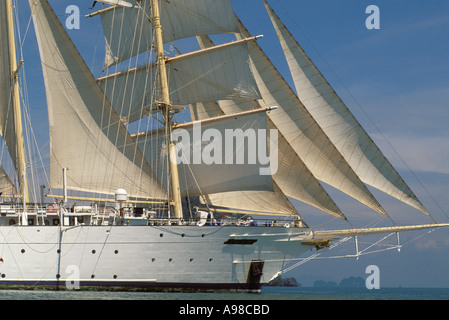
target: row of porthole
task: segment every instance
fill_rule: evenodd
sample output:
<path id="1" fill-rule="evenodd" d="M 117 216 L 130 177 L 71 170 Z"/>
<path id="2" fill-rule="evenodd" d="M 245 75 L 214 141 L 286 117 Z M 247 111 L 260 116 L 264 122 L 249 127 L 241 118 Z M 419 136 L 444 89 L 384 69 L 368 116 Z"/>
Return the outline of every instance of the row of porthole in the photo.
<path id="1" fill-rule="evenodd" d="M 159 236 L 162 238 L 164 236 L 163 232 L 162 234 L 161 232 Z M 185 237 L 186 236 L 183 232 L 183 234 L 181 234 L 181 237 Z M 201 234 L 201 238 L 202 236 L 204 239 L 205 235 L 206 234 Z"/>
<path id="2" fill-rule="evenodd" d="M 151 261 L 154 262 L 156 261 L 156 258 L 152 258 Z M 168 261 L 171 262 L 173 261 L 173 258 L 169 258 Z M 194 258 L 190 258 L 189 261 L 192 262 L 194 261 Z M 209 258 L 209 260 L 207 261 L 212 262 L 213 260 L 213 258 Z"/>
<path id="3" fill-rule="evenodd" d="M 95 254 L 96 252 L 96 251 L 94 248 L 91 252 L 93 253 L 91 254 Z M 114 250 L 114 254 L 118 254 L 119 252 L 118 250 Z M 21 249 L 21 252 L 22 254 L 25 253 L 25 249 Z M 61 251 L 59 248 L 57 251 L 58 254 L 62 252 Z"/>
<path id="4" fill-rule="evenodd" d="M 94 279 L 95 277 L 95 275 L 93 273 L 91 276 L 91 279 Z M 4 278 L 6 277 L 6 274 L 1 274 L 1 277 Z M 190 258 L 189 261 L 192 262 L 194 261 L 194 258 Z M 56 276 L 57 280 L 58 278 L 59 280 L 60 276 L 58 273 Z M 169 258 L 169 260 L 167 261 L 172 262 L 173 260 L 173 258 Z M 156 260 L 156 258 L 152 258 L 152 262 L 155 262 Z M 213 260 L 213 258 L 209 258 L 209 262 L 212 262 Z M 115 279 L 117 279 L 117 275 L 114 274 L 113 277 Z M 24 249 L 22 249 L 22 253 L 24 253 Z M 93 250 L 93 253 L 95 253 L 95 250 Z M 114 253 L 118 253 L 117 249 L 116 252 Z"/>
<path id="5" fill-rule="evenodd" d="M 115 273 L 113 276 L 113 279 L 117 279 L 118 277 Z M 94 279 L 95 278 L 95 274 L 92 274 L 91 277 L 91 279 Z M 6 277 L 6 274 L 1 274 L 1 277 L 4 278 Z M 58 279 L 61 277 L 58 273 L 56 276 L 57 280 Z"/>
<path id="6" fill-rule="evenodd" d="M 95 254 L 96 252 L 96 251 L 94 248 L 91 252 L 93 253 L 91 254 Z M 114 250 L 114 254 L 118 254 L 119 252 L 118 250 Z M 21 249 L 21 253 L 25 253 L 25 249 Z M 151 261 L 154 262 L 156 261 L 156 258 L 152 258 Z M 173 258 L 169 258 L 168 261 L 171 262 L 173 261 Z M 189 261 L 192 262 L 194 261 L 194 258 L 190 258 Z M 209 258 L 209 262 L 212 262 L 213 260 L 213 258 Z M 58 253 L 62 252 L 58 249 L 57 252 Z"/>

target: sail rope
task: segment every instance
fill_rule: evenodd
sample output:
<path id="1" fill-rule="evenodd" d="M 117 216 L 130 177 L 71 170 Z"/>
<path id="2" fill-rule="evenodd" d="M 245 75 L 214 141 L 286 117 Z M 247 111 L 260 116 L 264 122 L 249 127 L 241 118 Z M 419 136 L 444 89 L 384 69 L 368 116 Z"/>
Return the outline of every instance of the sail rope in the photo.
<path id="1" fill-rule="evenodd" d="M 322 55 L 317 48 L 313 43 L 306 35 L 299 26 L 297 22 L 299 20 L 293 18 L 289 12 L 282 4 L 280 0 L 277 0 L 278 6 L 282 9 L 284 13 L 290 20 L 297 30 L 297 31 L 301 33 L 304 38 L 323 62 L 342 87 L 348 94 L 355 103 L 356 105 L 380 135 L 384 141 L 388 144 L 389 147 L 401 161 L 420 186 L 429 197 L 436 206 L 446 218 L 448 221 L 449 217 L 427 188 L 425 187 L 423 183 L 407 163 L 396 148 L 392 144 L 382 132 L 375 122 L 368 113 L 354 96 L 351 91 L 347 88 L 341 79 Z M 428 215 L 434 224 L 436 221 L 432 215 L 429 212 Z M 394 224 L 393 220 L 391 220 Z"/>
<path id="2" fill-rule="evenodd" d="M 395 250 L 399 252 L 401 248 L 437 230 L 439 228 L 433 228 L 401 244 L 399 241 L 399 233 L 397 232 L 390 233 L 384 236 L 380 239 L 372 243 L 370 242 L 365 242 L 362 244 L 370 244 L 365 248 L 359 251 L 357 236 L 349 236 L 340 239 L 329 247 L 321 252 L 317 252 L 307 257 L 291 259 L 289 263 L 295 262 L 294 264 L 286 267 L 277 274 L 281 275 L 291 271 L 299 267 L 308 262 L 315 260 L 326 260 L 354 258 L 358 259 L 363 256 Z M 321 256 L 347 242 L 353 238 L 355 239 L 355 247 L 356 251 L 355 254 L 351 254 L 328 256 Z M 396 234 L 397 236 L 397 244 L 381 244 L 386 240 Z M 270 262 L 283 262 L 286 260 L 281 258 L 279 259 L 270 259 L 264 260 L 265 263 Z M 233 264 L 246 264 L 251 263 L 251 261 L 239 260 L 234 260 Z M 383 248 L 373 250 L 369 250 L 376 246 L 383 246 Z"/>
<path id="3" fill-rule="evenodd" d="M 379 240 L 372 243 L 368 246 L 362 250 L 359 250 L 357 243 L 357 237 L 346 237 L 341 239 L 337 242 L 328 248 L 326 251 L 330 251 L 345 243 L 352 238 L 355 238 L 356 244 L 356 254 L 339 255 L 322 257 L 322 253 L 318 252 L 308 257 L 302 258 L 296 258 L 291 261 L 299 261 L 294 264 L 288 267 L 283 269 L 279 274 L 283 274 L 297 268 L 306 263 L 313 260 L 336 259 L 350 258 L 354 258 L 358 259 L 362 256 L 389 251 L 395 249 L 399 251 L 402 247 L 414 242 L 423 237 L 437 230 L 437 228 L 428 231 L 415 237 L 408 241 L 401 244 L 399 242 L 399 233 L 392 233 L 386 235 Z M 397 244 L 393 245 L 389 244 L 381 244 L 381 243 L 395 234 L 398 236 Z M 379 246 L 381 245 L 386 248 L 379 249 L 368 251 L 375 246 Z"/>
<path id="4" fill-rule="evenodd" d="M 49 179 L 38 142 L 31 123 L 31 113 L 26 74 L 26 67 L 24 63 L 20 70 L 20 96 L 23 106 L 22 108 L 24 116 L 24 137 L 26 137 L 27 159 L 28 166 L 27 170 L 31 179 L 27 180 L 29 187 L 30 199 L 34 199 L 35 203 L 39 199 L 38 194 L 39 186 L 43 183 L 49 184 Z M 23 62 L 24 56 L 23 49 L 24 45 L 32 19 L 31 15 L 26 25 L 26 29 L 23 37 L 21 36 L 20 23 L 16 23 L 17 32 L 19 47 L 20 57 Z M 19 21 L 19 6 L 18 5 L 14 6 L 15 21 Z"/>

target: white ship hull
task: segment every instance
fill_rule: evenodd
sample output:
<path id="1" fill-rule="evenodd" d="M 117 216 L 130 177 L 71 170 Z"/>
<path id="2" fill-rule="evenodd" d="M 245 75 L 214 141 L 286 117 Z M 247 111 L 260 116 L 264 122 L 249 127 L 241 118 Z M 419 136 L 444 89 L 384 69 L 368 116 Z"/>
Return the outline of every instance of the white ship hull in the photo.
<path id="1" fill-rule="evenodd" d="M 138 288 L 146 290 L 210 290 L 233 289 L 256 290 L 276 276 L 286 265 L 292 259 L 309 250 L 311 246 L 301 244 L 301 240 L 309 237 L 309 229 L 304 228 L 215 226 L 79 226 L 69 227 L 47 226 L 2 226 L 0 230 L 0 285 L 50 286 L 62 289 L 97 287 L 104 289 L 118 288 L 123 289 Z"/>

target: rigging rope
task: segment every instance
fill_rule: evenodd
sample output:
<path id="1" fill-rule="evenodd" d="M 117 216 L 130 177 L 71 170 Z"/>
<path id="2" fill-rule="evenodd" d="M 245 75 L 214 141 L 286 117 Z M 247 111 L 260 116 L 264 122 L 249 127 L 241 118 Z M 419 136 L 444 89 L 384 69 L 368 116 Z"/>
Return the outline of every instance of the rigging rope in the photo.
<path id="1" fill-rule="evenodd" d="M 408 244 L 417 240 L 437 230 L 437 228 L 427 231 L 402 244 L 399 244 L 399 233 L 397 232 L 392 233 L 388 234 L 377 241 L 373 243 L 370 243 L 370 245 L 362 250 L 358 250 L 358 246 L 356 246 L 356 253 L 354 254 L 343 255 L 335 256 L 321 257 L 322 254 L 332 250 L 354 237 L 346 237 L 341 239 L 337 242 L 329 247 L 326 251 L 316 253 L 308 257 L 292 259 L 291 261 L 298 261 L 298 262 L 282 270 L 279 274 L 283 274 L 297 268 L 307 262 L 313 260 L 330 259 L 353 258 L 357 259 L 362 256 L 389 251 L 395 249 L 399 251 L 403 247 Z M 383 244 L 387 248 L 376 249 L 378 250 L 367 251 L 375 246 L 381 245 L 380 243 L 389 238 L 396 233 L 398 237 L 397 244 L 393 245 Z M 280 260 L 267 260 L 264 262 L 273 261 L 282 261 Z"/>
<path id="2" fill-rule="evenodd" d="M 279 6 L 285 14 L 290 19 L 292 23 L 301 34 L 330 71 L 343 88 L 349 95 L 356 105 L 361 111 L 391 149 L 401 161 L 405 166 L 409 172 L 414 178 L 446 218 L 449 220 L 449 217 L 443 209 L 415 173 L 409 166 L 405 160 L 398 151 L 387 138 L 380 129 L 368 113 L 354 96 L 351 91 L 347 88 L 343 82 L 327 61 L 321 54 L 317 48 L 309 38 L 305 34 L 299 26 L 297 22 L 297 19 L 293 19 L 289 11 L 285 9 L 280 0 L 277 0 Z M 433 222 L 436 223 L 436 221 L 430 213 L 427 214 Z M 395 225 L 397 224 L 390 218 L 391 222 Z"/>

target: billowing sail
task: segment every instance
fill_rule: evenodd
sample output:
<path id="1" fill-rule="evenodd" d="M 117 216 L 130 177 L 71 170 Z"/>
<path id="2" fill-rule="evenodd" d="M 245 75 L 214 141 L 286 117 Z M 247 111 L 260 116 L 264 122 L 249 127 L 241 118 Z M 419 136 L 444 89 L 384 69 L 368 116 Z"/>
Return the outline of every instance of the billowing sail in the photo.
<path id="1" fill-rule="evenodd" d="M 62 185 L 62 168 L 68 168 L 68 185 L 69 189 L 109 194 L 113 194 L 117 188 L 125 188 L 129 195 L 134 197 L 166 199 L 166 194 L 153 174 L 151 169 L 112 107 L 81 57 L 47 1 L 29 0 L 40 52 L 46 91 L 49 117 L 51 158 L 51 186 L 59 189 Z"/>
<path id="2" fill-rule="evenodd" d="M 267 209 L 273 206 L 274 212 L 276 206 L 284 208 L 288 208 L 288 206 L 277 204 L 274 200 L 284 201 L 285 195 L 313 206 L 327 213 L 340 218 L 345 219 L 344 215 L 335 203 L 304 164 L 279 131 L 278 136 L 277 151 L 278 167 L 276 172 L 272 175 L 273 181 L 277 188 L 276 192 L 284 196 L 269 194 L 266 192 L 253 192 L 249 193 L 244 191 L 239 195 L 235 192 L 231 194 L 218 194 L 208 195 L 211 204 L 219 206 L 226 206 L 238 209 L 247 210 L 248 201 L 232 201 L 233 197 L 240 199 L 245 199 L 250 195 L 255 199 L 261 198 L 270 199 L 271 205 L 263 204 Z M 229 115 L 253 109 L 261 108 L 257 101 L 245 102 L 230 100 L 221 100 L 218 104 L 214 102 L 191 106 L 192 119 L 207 119 L 209 115 L 221 112 Z M 267 129 L 279 130 L 268 117 L 267 122 Z M 260 209 L 253 209 L 255 210 L 264 211 Z M 197 108 L 201 108 L 199 113 Z"/>
<path id="3" fill-rule="evenodd" d="M 272 177 L 275 188 L 274 193 L 263 191 L 259 191 L 245 192 L 247 191 L 208 195 L 207 199 L 211 205 L 230 207 L 243 210 L 248 210 L 249 203 L 254 202 L 259 203 L 254 210 L 263 211 L 260 207 L 266 207 L 265 211 L 272 209 L 275 212 L 284 208 L 290 213 L 292 205 L 287 205 L 283 203 L 288 200 L 286 196 L 291 197 L 318 208 L 334 216 L 345 219 L 344 215 L 320 184 L 304 164 L 291 147 L 280 132 L 278 134 L 278 144 L 277 148 L 278 168 Z M 198 103 L 190 106 L 191 117 L 195 120 L 200 120 L 225 114 L 229 115 L 242 112 L 261 108 L 260 104 L 254 100 L 232 100 L 221 100 L 217 102 Z M 214 45 L 210 38 L 206 36 L 197 37 L 201 48 L 207 48 Z M 279 130 L 268 117 L 267 122 L 267 128 Z M 267 201 L 255 200 L 253 201 L 245 200 L 251 196 L 254 199 L 264 199 Z M 232 199 L 241 199 L 239 202 Z"/>
<path id="4" fill-rule="evenodd" d="M 307 167 L 317 179 L 328 184 L 345 193 L 381 214 L 387 215 L 384 210 L 345 160 L 300 101 L 261 49 L 256 43 L 250 43 L 250 60 L 253 73 L 255 77 L 264 103 L 269 106 L 278 106 L 278 109 L 270 113 L 269 118 L 278 129 L 288 143 Z M 248 31 L 240 23 L 243 36 L 248 37 Z"/>
<path id="5" fill-rule="evenodd" d="M 298 215 L 298 213 L 292 204 L 277 185 L 274 178 L 277 173 L 273 175 L 273 191 L 238 191 L 208 194 L 204 198 L 209 205 L 241 210 L 250 210 L 262 212 L 268 212 Z M 254 108 L 242 108 L 236 105 L 233 100 L 221 100 L 220 105 L 214 101 L 192 104 L 190 107 L 191 116 L 194 121 L 207 119 L 226 115 L 234 114 L 253 109 Z M 226 102 L 232 105 L 229 108 L 221 107 L 221 104 Z M 253 105 L 253 104 L 247 101 L 248 105 Z M 277 172 L 282 169 L 278 168 Z"/>
<path id="6" fill-rule="evenodd" d="M 200 102 L 234 98 L 249 99 L 256 99 L 260 96 L 248 63 L 248 44 L 244 42 L 234 44 L 212 51 L 200 51 L 183 56 L 172 58 L 167 61 L 169 81 L 170 100 L 175 105 L 182 105 Z M 137 120 L 144 116 L 146 111 L 150 111 L 154 102 L 154 94 L 153 87 L 155 80 L 155 66 L 149 66 L 132 69 L 98 79 L 101 86 L 119 115 L 128 122 Z"/>
<path id="7" fill-rule="evenodd" d="M 179 39 L 200 35 L 226 33 L 232 33 L 238 30 L 234 18 L 230 0 L 173 0 L 167 1 L 160 1 L 161 22 L 163 21 L 164 42 L 169 42 Z M 150 50 L 153 37 L 150 0 L 144 0 L 140 1 L 132 0 L 128 1 L 133 4 L 133 8 L 119 7 L 111 7 L 100 11 L 105 35 L 106 49 L 105 66 L 106 68 L 144 52 Z"/>
<path id="8" fill-rule="evenodd" d="M 297 211 L 288 199 L 282 192 L 278 186 L 273 182 L 273 191 L 244 191 L 226 192 L 206 195 L 205 199 L 209 205 L 241 210 L 253 211 L 277 214 L 294 215 L 298 215 Z"/>
<path id="9" fill-rule="evenodd" d="M 380 190 L 428 214 L 427 211 L 382 153 L 319 71 L 279 18 L 264 0 L 265 5 L 278 35 L 292 74 L 298 97 L 332 142 L 363 182 Z"/>
<path id="10" fill-rule="evenodd" d="M 182 197 L 190 196 L 190 197 L 230 191 L 247 190 L 273 190 L 271 175 L 263 173 L 265 169 L 270 169 L 270 161 L 259 156 L 263 153 L 266 158 L 268 153 L 265 109 L 257 112 L 244 113 L 227 117 L 214 118 L 183 125 L 174 130 L 172 138 L 176 143 L 178 162 L 179 181 Z M 137 135 L 137 143 L 159 178 L 163 186 L 168 190 L 167 169 L 167 150 L 165 133 L 161 131 Z"/>

